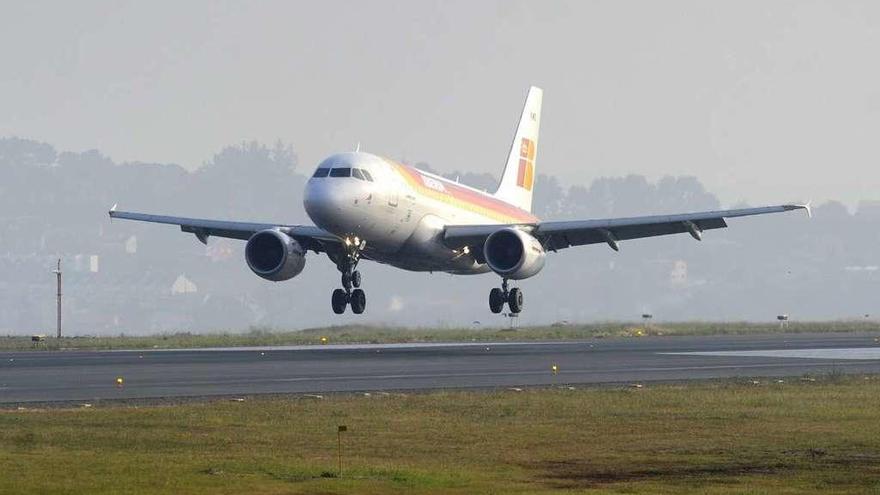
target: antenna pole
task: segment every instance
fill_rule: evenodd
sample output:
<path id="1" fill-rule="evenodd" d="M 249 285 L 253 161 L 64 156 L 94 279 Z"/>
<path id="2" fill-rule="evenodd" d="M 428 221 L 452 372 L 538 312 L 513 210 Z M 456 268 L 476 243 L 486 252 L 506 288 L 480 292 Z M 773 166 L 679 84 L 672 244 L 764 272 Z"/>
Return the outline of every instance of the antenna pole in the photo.
<path id="1" fill-rule="evenodd" d="M 57 338 L 60 339 L 62 338 L 62 281 L 61 260 L 59 257 L 57 264 L 57 268 L 54 272 L 57 278 Z"/>

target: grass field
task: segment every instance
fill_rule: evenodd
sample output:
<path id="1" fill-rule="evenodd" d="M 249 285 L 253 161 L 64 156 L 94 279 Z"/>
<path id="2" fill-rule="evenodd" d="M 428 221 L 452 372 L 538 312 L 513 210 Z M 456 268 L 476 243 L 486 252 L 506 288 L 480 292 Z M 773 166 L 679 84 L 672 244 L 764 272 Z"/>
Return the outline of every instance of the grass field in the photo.
<path id="1" fill-rule="evenodd" d="M 322 399 L 303 397 L 248 398 L 245 402 L 219 401 L 166 406 L 100 406 L 92 408 L 0 411 L 0 493 L 264 493 L 360 493 L 637 493 L 880 493 L 880 378 L 829 376 L 817 380 L 705 383 L 687 385 L 482 392 L 446 392 L 400 395 L 331 395 Z M 337 425 L 346 425 L 343 475 L 337 475 Z"/>
<path id="2" fill-rule="evenodd" d="M 201 334 L 177 333 L 143 336 L 74 337 L 58 340 L 50 337 L 35 346 L 29 336 L 14 336 L 0 337 L 0 350 L 115 349 L 179 348 L 308 344 L 321 344 L 323 336 L 330 343 L 371 343 L 438 342 L 558 340 L 570 340 L 611 337 L 635 337 L 649 335 L 700 335 L 777 333 L 783 331 L 791 333 L 822 332 L 880 332 L 880 322 L 866 320 L 865 321 L 792 322 L 783 330 L 775 323 L 729 322 L 700 322 L 645 324 L 623 322 L 549 326 L 521 328 L 513 330 L 505 328 L 416 328 L 365 326 L 339 326 L 290 331 L 267 329 L 255 329 L 242 333 L 209 333 Z"/>

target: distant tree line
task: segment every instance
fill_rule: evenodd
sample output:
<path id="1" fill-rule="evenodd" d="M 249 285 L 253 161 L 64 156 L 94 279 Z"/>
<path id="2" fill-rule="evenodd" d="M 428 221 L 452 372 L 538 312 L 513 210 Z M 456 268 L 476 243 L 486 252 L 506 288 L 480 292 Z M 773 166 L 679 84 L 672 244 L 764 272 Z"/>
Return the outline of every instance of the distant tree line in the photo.
<path id="1" fill-rule="evenodd" d="M 291 223 L 309 223 L 302 206 L 302 191 L 313 164 L 300 166 L 294 148 L 286 143 L 243 142 L 223 148 L 196 170 L 189 171 L 178 165 L 135 162 L 117 163 L 98 151 L 60 152 L 47 143 L 12 137 L 0 141 L 0 333 L 23 332 L 52 325 L 51 279 L 45 275 L 55 256 L 61 256 L 69 270 L 69 319 L 81 333 L 141 332 L 172 329 L 197 330 L 267 325 L 290 327 L 334 322 L 324 307 L 337 276 L 329 261 L 311 257 L 304 275 L 285 284 L 270 284 L 250 275 L 241 258 L 241 243 L 214 239 L 206 249 L 175 229 L 124 222 L 110 223 L 105 212 L 117 201 L 123 209 L 191 216 Z M 710 233 L 702 244 L 685 236 L 624 243 L 618 255 L 599 245 L 552 255 L 544 274 L 525 282 L 529 317 L 537 321 L 609 319 L 626 317 L 647 309 L 679 319 L 710 318 L 760 318 L 783 310 L 813 317 L 870 317 L 876 299 L 880 211 L 877 203 L 866 201 L 852 214 L 838 201 L 816 206 L 813 221 L 787 215 L 732 221 L 729 231 Z M 597 218 L 714 209 L 722 205 L 695 177 L 664 177 L 654 182 L 638 175 L 598 178 L 588 185 L 563 186 L 557 178 L 541 173 L 535 187 L 535 214 L 548 219 Z M 438 321 L 458 324 L 488 317 L 480 301 L 493 280 L 427 277 L 375 266 L 368 275 L 393 281 L 394 294 L 371 291 L 367 321 L 432 324 Z M 490 192 L 498 182 L 493 174 L 453 171 L 442 175 Z M 198 289 L 192 293 L 173 293 L 172 284 L 182 276 Z M 448 304 L 464 308 L 456 321 L 449 321 Z M 450 293 L 439 300 L 430 287 Z M 437 172 L 427 163 L 416 163 L 417 167 Z M 553 305 L 538 296 L 552 297 Z"/>

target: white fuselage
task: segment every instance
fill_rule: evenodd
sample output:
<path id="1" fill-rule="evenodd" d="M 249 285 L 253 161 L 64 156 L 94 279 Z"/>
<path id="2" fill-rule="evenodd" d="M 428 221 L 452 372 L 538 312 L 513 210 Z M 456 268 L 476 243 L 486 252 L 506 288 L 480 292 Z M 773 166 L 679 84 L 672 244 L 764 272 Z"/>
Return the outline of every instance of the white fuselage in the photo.
<path id="1" fill-rule="evenodd" d="M 307 213 L 317 226 L 342 238 L 355 237 L 366 241 L 364 255 L 370 259 L 412 271 L 442 271 L 462 274 L 489 272 L 487 265 L 477 262 L 471 252 L 452 250 L 442 243 L 444 225 L 473 225 L 523 223 L 536 222 L 535 217 L 486 193 L 369 153 L 350 152 L 333 155 L 322 162 L 305 187 L 304 204 Z"/>

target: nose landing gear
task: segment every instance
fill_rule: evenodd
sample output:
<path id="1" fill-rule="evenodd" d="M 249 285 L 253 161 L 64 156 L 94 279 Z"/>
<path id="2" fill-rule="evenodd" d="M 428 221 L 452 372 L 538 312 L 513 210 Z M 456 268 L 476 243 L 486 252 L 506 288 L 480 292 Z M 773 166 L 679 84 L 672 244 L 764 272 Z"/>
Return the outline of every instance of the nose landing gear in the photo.
<path id="1" fill-rule="evenodd" d="M 362 314 L 366 307 L 366 299 L 364 291 L 360 288 L 362 280 L 360 272 L 356 268 L 361 252 L 366 247 L 366 241 L 356 238 L 352 239 L 345 239 L 344 246 L 345 252 L 341 253 L 337 262 L 337 267 L 341 274 L 342 289 L 337 288 L 333 291 L 331 299 L 332 310 L 336 314 L 344 313 L 346 306 L 350 304 L 353 313 Z"/>
<path id="2" fill-rule="evenodd" d="M 522 290 L 518 288 L 508 289 L 508 280 L 505 278 L 502 283 L 502 288 L 492 288 L 489 295 L 489 305 L 491 312 L 497 314 L 502 311 L 505 303 L 507 303 L 510 312 L 517 314 L 521 312 L 523 307 L 523 294 Z"/>

